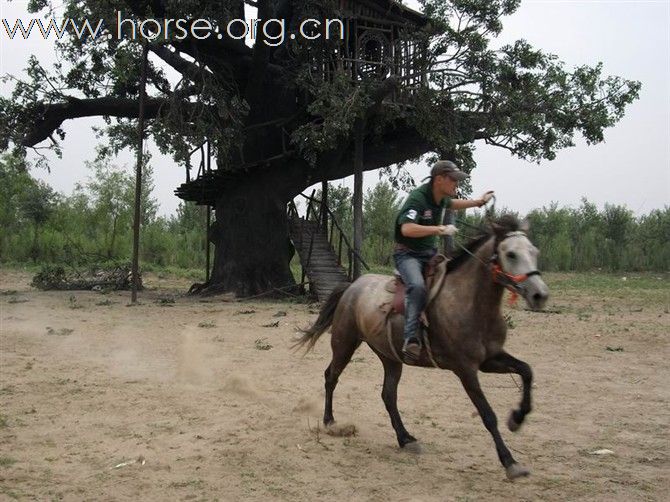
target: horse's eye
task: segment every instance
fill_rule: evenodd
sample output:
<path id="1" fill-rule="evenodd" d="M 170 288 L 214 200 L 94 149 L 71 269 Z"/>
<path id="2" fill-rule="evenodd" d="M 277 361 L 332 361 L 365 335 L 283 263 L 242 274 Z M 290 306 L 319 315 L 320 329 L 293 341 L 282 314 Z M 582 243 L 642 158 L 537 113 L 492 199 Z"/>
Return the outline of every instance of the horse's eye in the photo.
<path id="1" fill-rule="evenodd" d="M 511 251 L 506 253 L 507 258 L 509 258 L 511 260 L 515 260 L 517 258 L 516 253 L 515 253 Z"/>

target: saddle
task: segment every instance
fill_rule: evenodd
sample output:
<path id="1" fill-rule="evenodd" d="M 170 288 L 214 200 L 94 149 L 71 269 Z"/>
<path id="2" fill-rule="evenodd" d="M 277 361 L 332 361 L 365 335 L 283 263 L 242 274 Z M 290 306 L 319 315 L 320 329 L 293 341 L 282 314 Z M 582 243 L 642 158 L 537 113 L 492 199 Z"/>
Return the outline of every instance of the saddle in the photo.
<path id="1" fill-rule="evenodd" d="M 443 254 L 436 254 L 429 262 L 424 271 L 424 279 L 428 296 L 426 305 L 429 305 L 437 293 L 440 285 L 446 273 L 448 260 Z M 389 280 L 385 286 L 385 290 L 394 295 L 391 304 L 391 311 L 399 314 L 404 315 L 405 311 L 405 294 L 406 286 L 402 280 L 398 272 L 396 271 L 393 279 Z"/>

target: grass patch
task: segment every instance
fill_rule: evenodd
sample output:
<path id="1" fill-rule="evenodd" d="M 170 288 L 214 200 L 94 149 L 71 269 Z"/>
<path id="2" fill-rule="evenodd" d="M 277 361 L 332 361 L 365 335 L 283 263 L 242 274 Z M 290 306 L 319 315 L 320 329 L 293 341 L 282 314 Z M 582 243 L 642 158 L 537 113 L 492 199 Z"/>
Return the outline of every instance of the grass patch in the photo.
<path id="1" fill-rule="evenodd" d="M 508 329 L 512 330 L 516 328 L 516 325 L 514 320 L 511 315 L 512 314 L 507 314 L 504 316 L 504 320 Z"/>
<path id="2" fill-rule="evenodd" d="M 273 347 L 269 342 L 268 343 L 266 338 L 262 338 L 255 340 L 255 348 L 258 350 L 269 350 Z"/>
<path id="3" fill-rule="evenodd" d="M 47 333 L 48 335 L 67 336 L 71 334 L 74 330 L 75 329 L 67 328 L 62 328 L 57 330 L 53 328 L 49 327 L 46 327 Z"/>
<path id="4" fill-rule="evenodd" d="M 160 279 L 175 278 L 188 279 L 196 281 L 204 281 L 205 272 L 204 267 L 196 269 L 190 268 L 182 268 L 171 266 L 163 266 L 146 263 L 142 263 L 142 272 L 150 272 L 156 275 Z"/>
<path id="5" fill-rule="evenodd" d="M 9 299 L 7 303 L 10 304 L 24 303 L 30 301 L 27 299 L 15 297 L 13 297 Z"/>
<path id="6" fill-rule="evenodd" d="M 4 487 L 0 487 L 0 494 L 6 495 L 12 499 L 16 500 L 20 500 L 20 495 L 16 492 L 11 490 L 11 489 Z"/>
<path id="7" fill-rule="evenodd" d="M 0 467 L 7 467 L 11 466 L 17 462 L 17 460 L 7 456 L 0 456 Z"/>
<path id="8" fill-rule="evenodd" d="M 603 292 L 607 291 L 612 292 L 648 290 L 665 291 L 670 295 L 670 273 L 641 273 L 621 272 L 616 274 L 593 272 L 583 272 L 557 273 L 544 273 L 545 280 L 553 290 L 561 291 L 570 290 L 580 290 L 592 292 L 598 291 Z"/>
<path id="9" fill-rule="evenodd" d="M 662 305 L 666 307 L 670 306 L 670 273 L 637 273 L 623 272 L 615 274 L 594 272 L 549 273 L 543 274 L 544 279 L 550 289 L 550 294 L 555 298 L 562 294 L 585 294 L 607 298 L 616 298 L 634 301 L 636 305 L 629 308 L 640 308 L 637 304 L 644 305 Z"/>
<path id="10" fill-rule="evenodd" d="M 192 488 L 199 489 L 203 489 L 205 484 L 203 480 L 199 479 L 192 480 L 187 480 L 179 482 L 172 482 L 168 485 L 172 488 Z"/>
<path id="11" fill-rule="evenodd" d="M 82 305 L 77 303 L 77 299 L 76 296 L 72 295 L 69 298 L 69 308 L 72 309 L 80 309 L 84 307 Z"/>

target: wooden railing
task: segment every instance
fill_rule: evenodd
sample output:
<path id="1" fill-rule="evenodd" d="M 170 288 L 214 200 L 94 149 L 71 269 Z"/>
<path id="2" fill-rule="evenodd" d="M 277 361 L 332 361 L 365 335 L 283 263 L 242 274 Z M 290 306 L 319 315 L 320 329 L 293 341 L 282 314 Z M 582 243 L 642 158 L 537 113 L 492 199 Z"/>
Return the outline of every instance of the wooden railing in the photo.
<path id="1" fill-rule="evenodd" d="M 363 258 L 353 247 L 330 208 L 320 200 L 314 197 L 315 191 L 310 195 L 300 194 L 307 202 L 305 218 L 301 220 L 301 239 L 304 235 L 305 224 L 313 223 L 307 227 L 310 231 L 310 238 L 307 257 L 302 267 L 302 282 L 304 283 L 306 272 L 309 268 L 311 260 L 315 234 L 322 231 L 328 238 L 328 242 L 334 253 L 336 249 L 337 264 L 344 267 L 343 254 L 347 261 L 347 277 L 349 281 L 353 281 L 353 265 L 354 259 L 358 259 L 361 264 L 369 271 L 369 267 Z M 288 217 L 299 217 L 295 204 L 292 200 L 288 205 Z M 301 241 L 301 245 L 304 249 L 305 243 Z"/>

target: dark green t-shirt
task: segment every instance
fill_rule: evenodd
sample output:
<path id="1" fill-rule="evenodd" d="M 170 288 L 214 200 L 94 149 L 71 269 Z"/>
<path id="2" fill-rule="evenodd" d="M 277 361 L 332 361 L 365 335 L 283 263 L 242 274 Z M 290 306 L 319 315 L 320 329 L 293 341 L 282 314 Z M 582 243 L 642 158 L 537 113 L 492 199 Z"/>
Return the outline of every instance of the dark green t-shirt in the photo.
<path id="1" fill-rule="evenodd" d="M 395 225 L 395 241 L 408 247 L 413 250 L 420 251 L 432 249 L 437 247 L 437 236 L 429 236 L 418 238 L 410 238 L 402 235 L 400 229 L 401 225 L 405 223 L 415 223 L 421 225 L 435 226 L 443 224 L 440 220 L 443 209 L 448 209 L 451 204 L 451 198 L 445 197 L 440 204 L 435 204 L 432 193 L 432 187 L 430 182 L 420 186 L 411 192 L 403 205 L 396 218 Z"/>

